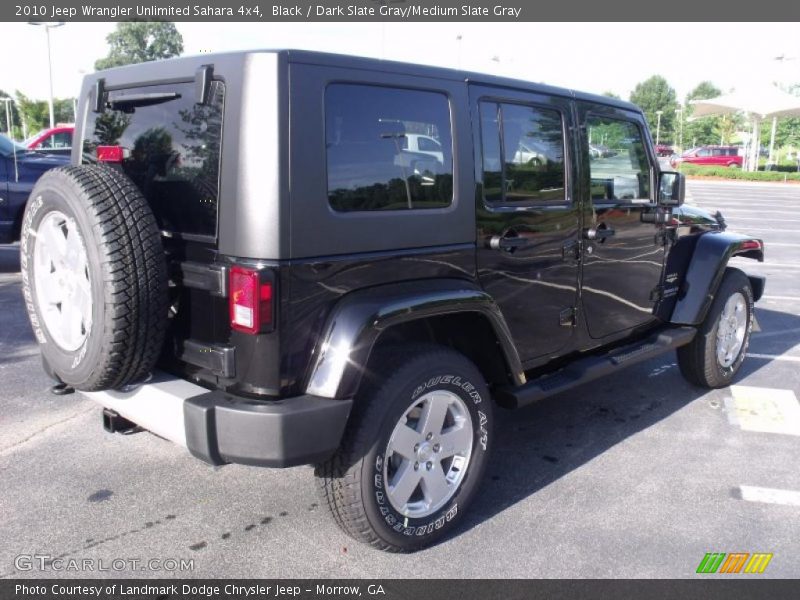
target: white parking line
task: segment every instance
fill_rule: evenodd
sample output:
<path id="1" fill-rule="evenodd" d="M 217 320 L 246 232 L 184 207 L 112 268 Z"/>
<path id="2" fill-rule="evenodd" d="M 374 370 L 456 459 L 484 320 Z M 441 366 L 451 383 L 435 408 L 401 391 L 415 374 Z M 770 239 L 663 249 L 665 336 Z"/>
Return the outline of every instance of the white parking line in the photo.
<path id="1" fill-rule="evenodd" d="M 758 269 L 779 269 L 779 272 L 774 272 L 775 275 L 780 275 L 783 271 L 796 269 L 800 269 L 800 264 L 784 263 L 775 263 L 765 262 L 761 263 L 753 262 L 747 262 L 749 259 L 735 257 L 736 261 L 732 264 L 747 270 Z M 792 270 L 791 275 L 796 277 L 796 272 Z"/>
<path id="2" fill-rule="evenodd" d="M 768 219 L 761 217 L 745 217 L 737 215 L 733 215 L 729 218 L 725 220 L 730 221 L 752 221 L 763 222 Z M 785 219 L 782 218 L 778 219 L 773 220 L 783 223 L 788 222 L 800 222 L 800 219 Z"/>
<path id="3" fill-rule="evenodd" d="M 745 202 L 732 204 L 727 202 L 717 201 L 711 200 L 707 202 L 701 199 L 695 198 L 696 204 L 700 207 L 713 212 L 717 210 L 726 211 L 741 209 L 745 207 L 753 208 L 753 202 Z M 758 208 L 763 209 L 768 209 L 776 212 L 798 214 L 792 208 L 792 204 L 782 205 L 760 205 L 759 203 Z M 796 204 L 797 202 L 792 203 Z"/>
<path id="4" fill-rule="evenodd" d="M 792 506 L 800 506 L 800 492 L 796 491 L 771 488 L 767 488 L 754 486 L 740 485 L 739 492 L 742 499 L 747 501 Z"/>
<path id="5" fill-rule="evenodd" d="M 792 335 L 800 333 L 800 328 L 794 328 L 790 329 L 783 329 L 781 330 L 764 332 L 763 330 L 759 330 L 756 336 L 758 340 L 760 340 L 769 337 L 776 337 Z M 754 319 L 754 326 L 753 330 L 756 331 L 755 328 L 756 323 Z"/>
<path id="6" fill-rule="evenodd" d="M 762 359 L 769 360 L 775 360 L 792 362 L 796 362 L 800 363 L 800 357 L 789 356 L 783 355 L 776 355 L 753 353 L 747 353 L 746 356 L 752 358 Z"/>
<path id="7" fill-rule="evenodd" d="M 777 188 L 792 193 L 795 189 L 787 189 L 787 186 L 795 186 L 798 184 L 779 182 L 750 182 L 735 180 L 731 181 L 719 180 L 688 179 L 687 184 L 692 186 L 705 187 L 722 186 L 741 187 L 765 188 L 770 187 Z M 800 188 L 796 189 L 800 192 Z"/>
<path id="8" fill-rule="evenodd" d="M 755 432 L 772 433 L 800 436 L 800 404 L 792 390 L 767 388 L 739 385 L 731 385 L 730 389 L 732 396 L 724 399 L 727 415 L 731 424 L 739 426 L 742 430 Z"/>
<path id="9" fill-rule="evenodd" d="M 769 295 L 762 295 L 762 299 L 768 300 L 787 301 L 800 301 L 800 296 L 791 296 Z"/>
<path id="10" fill-rule="evenodd" d="M 799 233 L 800 229 L 786 229 L 764 228 L 754 228 L 748 227 L 748 231 L 760 232 L 781 233 Z"/>
<path id="11" fill-rule="evenodd" d="M 799 213 L 795 210 L 766 210 L 738 208 L 728 207 L 730 208 L 726 208 L 726 212 L 737 212 L 763 214 L 789 214 L 796 215 Z"/>

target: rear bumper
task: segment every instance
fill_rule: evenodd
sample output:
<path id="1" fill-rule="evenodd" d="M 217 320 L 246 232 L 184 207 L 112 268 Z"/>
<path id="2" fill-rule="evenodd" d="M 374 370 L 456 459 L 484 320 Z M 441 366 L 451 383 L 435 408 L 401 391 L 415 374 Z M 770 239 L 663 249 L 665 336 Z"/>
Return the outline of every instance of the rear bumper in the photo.
<path id="1" fill-rule="evenodd" d="M 140 426 L 187 448 L 192 455 L 214 465 L 233 463 L 272 467 L 288 467 L 320 461 L 329 457 L 339 445 L 353 400 L 335 400 L 308 395 L 267 402 L 238 397 L 221 391 L 210 391 L 186 381 L 163 373 L 158 373 L 149 382 L 129 391 L 112 391 L 85 393 L 88 397 Z"/>

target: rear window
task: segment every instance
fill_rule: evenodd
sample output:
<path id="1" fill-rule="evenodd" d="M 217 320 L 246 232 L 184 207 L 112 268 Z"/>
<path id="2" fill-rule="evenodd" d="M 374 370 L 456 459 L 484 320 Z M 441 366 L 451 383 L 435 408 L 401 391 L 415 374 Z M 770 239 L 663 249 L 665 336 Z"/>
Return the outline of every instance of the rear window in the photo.
<path id="1" fill-rule="evenodd" d="M 119 157 L 121 148 L 121 167 L 146 197 L 162 230 L 179 235 L 216 237 L 219 187 L 220 153 L 224 95 L 224 83 L 215 80 L 211 86 L 208 105 L 195 104 L 194 82 L 142 87 L 109 92 L 106 111 L 99 114 L 90 111 L 85 127 L 83 148 L 84 162 L 96 161 L 99 154 Z M 112 153 L 104 152 L 108 146 L 116 147 Z"/>

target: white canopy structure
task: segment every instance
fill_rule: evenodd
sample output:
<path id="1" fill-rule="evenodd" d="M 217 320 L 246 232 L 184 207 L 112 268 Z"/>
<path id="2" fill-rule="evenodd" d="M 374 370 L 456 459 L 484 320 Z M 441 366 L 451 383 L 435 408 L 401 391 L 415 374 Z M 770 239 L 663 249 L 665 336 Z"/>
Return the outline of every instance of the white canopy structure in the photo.
<path id="1" fill-rule="evenodd" d="M 693 116 L 697 117 L 728 114 L 742 111 L 750 114 L 753 120 L 753 142 L 750 146 L 750 155 L 747 160 L 748 169 L 753 171 L 757 170 L 760 133 L 760 125 L 763 120 L 772 118 L 772 129 L 770 145 L 770 160 L 772 160 L 777 119 L 781 117 L 800 117 L 800 97 L 789 94 L 772 85 L 749 88 L 710 99 L 689 101 L 694 108 Z"/>

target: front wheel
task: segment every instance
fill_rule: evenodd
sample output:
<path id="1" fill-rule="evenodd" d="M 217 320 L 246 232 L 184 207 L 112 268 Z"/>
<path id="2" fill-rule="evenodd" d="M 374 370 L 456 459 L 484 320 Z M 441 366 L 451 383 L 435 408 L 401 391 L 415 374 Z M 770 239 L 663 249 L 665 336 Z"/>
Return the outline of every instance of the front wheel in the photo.
<path id="1" fill-rule="evenodd" d="M 328 462 L 317 466 L 316 472 L 323 496 L 339 526 L 352 537 L 382 550 L 401 552 L 414 551 L 430 545 L 455 526 L 477 490 L 488 459 L 493 416 L 491 399 L 481 374 L 469 360 L 451 349 L 433 346 L 413 346 L 382 354 L 370 366 L 377 372 L 389 373 L 367 384 L 358 396 L 340 448 Z"/>
<path id="2" fill-rule="evenodd" d="M 695 338 L 691 343 L 678 349 L 677 353 L 680 370 L 686 379 L 693 384 L 710 388 L 720 388 L 729 385 L 743 362 L 749 343 L 752 328 L 754 304 L 752 288 L 746 275 L 738 269 L 728 268 L 708 313 Z"/>

